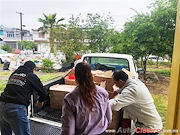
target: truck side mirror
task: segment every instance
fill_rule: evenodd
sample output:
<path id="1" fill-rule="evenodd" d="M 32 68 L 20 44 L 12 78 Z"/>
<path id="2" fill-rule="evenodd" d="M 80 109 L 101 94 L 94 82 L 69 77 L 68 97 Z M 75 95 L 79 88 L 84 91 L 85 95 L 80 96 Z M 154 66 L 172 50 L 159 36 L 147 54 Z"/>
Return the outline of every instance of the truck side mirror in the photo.
<path id="1" fill-rule="evenodd" d="M 145 72 L 145 70 L 141 68 L 138 68 L 137 73 L 140 74 L 144 74 Z"/>

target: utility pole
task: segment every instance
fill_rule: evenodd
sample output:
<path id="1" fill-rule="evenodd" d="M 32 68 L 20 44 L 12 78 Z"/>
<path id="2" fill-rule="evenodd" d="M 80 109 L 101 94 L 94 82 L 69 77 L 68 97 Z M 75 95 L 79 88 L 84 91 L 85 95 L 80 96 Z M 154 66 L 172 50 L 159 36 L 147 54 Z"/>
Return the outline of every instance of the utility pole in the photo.
<path id="1" fill-rule="evenodd" d="M 21 40 L 22 43 L 23 39 L 23 34 L 22 25 L 23 27 L 22 22 L 22 15 L 25 15 L 21 12 L 15 12 L 19 14 L 20 14 L 20 30 Z M 23 47 L 22 45 L 22 49 L 23 51 Z"/>

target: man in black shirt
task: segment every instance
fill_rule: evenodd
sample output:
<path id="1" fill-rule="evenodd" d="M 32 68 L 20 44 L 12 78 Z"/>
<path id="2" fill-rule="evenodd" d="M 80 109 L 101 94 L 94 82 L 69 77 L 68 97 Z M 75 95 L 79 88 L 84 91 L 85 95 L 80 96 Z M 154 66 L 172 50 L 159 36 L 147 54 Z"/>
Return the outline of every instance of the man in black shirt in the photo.
<path id="1" fill-rule="evenodd" d="M 1 134 L 4 135 L 12 135 L 12 131 L 17 135 L 30 135 L 30 127 L 29 120 L 28 120 L 26 108 L 28 107 L 33 90 L 37 91 L 39 98 L 37 102 L 37 107 L 42 107 L 47 93 L 42 84 L 38 76 L 33 73 L 36 66 L 32 61 L 28 61 L 22 66 L 21 66 L 11 74 L 8 81 L 3 93 L 1 94 L 0 99 L 0 126 Z"/>

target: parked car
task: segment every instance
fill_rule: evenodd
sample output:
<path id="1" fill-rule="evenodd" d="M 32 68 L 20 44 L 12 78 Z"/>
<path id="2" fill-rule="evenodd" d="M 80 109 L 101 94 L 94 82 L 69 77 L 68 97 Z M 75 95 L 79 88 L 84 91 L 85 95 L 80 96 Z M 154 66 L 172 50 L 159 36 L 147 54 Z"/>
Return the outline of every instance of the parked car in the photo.
<path id="1" fill-rule="evenodd" d="M 10 57 L 13 57 L 14 55 L 15 54 L 9 53 L 7 52 L 2 49 L 0 49 L 0 62 L 1 64 L 5 62 L 5 60 L 8 61 L 10 61 Z"/>
<path id="2" fill-rule="evenodd" d="M 13 52 L 11 53 L 16 54 L 20 54 L 20 49 L 13 49 Z"/>
<path id="3" fill-rule="evenodd" d="M 165 58 L 159 57 L 158 59 L 158 56 L 150 55 L 148 58 L 148 60 L 155 62 L 157 61 L 157 58 L 159 62 L 167 62 L 169 61 Z"/>

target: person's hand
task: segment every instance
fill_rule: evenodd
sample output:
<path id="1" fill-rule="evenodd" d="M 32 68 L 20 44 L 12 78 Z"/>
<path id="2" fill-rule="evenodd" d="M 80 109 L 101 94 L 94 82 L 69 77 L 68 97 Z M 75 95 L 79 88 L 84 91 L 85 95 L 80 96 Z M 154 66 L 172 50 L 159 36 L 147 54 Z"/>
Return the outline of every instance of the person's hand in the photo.
<path id="1" fill-rule="evenodd" d="M 116 90 L 110 91 L 107 90 L 109 94 L 111 99 L 115 97 L 117 95 L 119 95 L 117 91 Z"/>
<path id="2" fill-rule="evenodd" d="M 113 98 L 113 99 L 118 97 L 120 94 L 116 94 Z"/>
<path id="3" fill-rule="evenodd" d="M 114 95 L 117 95 L 118 93 L 115 89 L 114 91 Z"/>
<path id="4" fill-rule="evenodd" d="M 44 103 L 45 102 L 41 102 L 37 101 L 36 104 L 37 107 L 39 108 L 43 107 Z"/>

